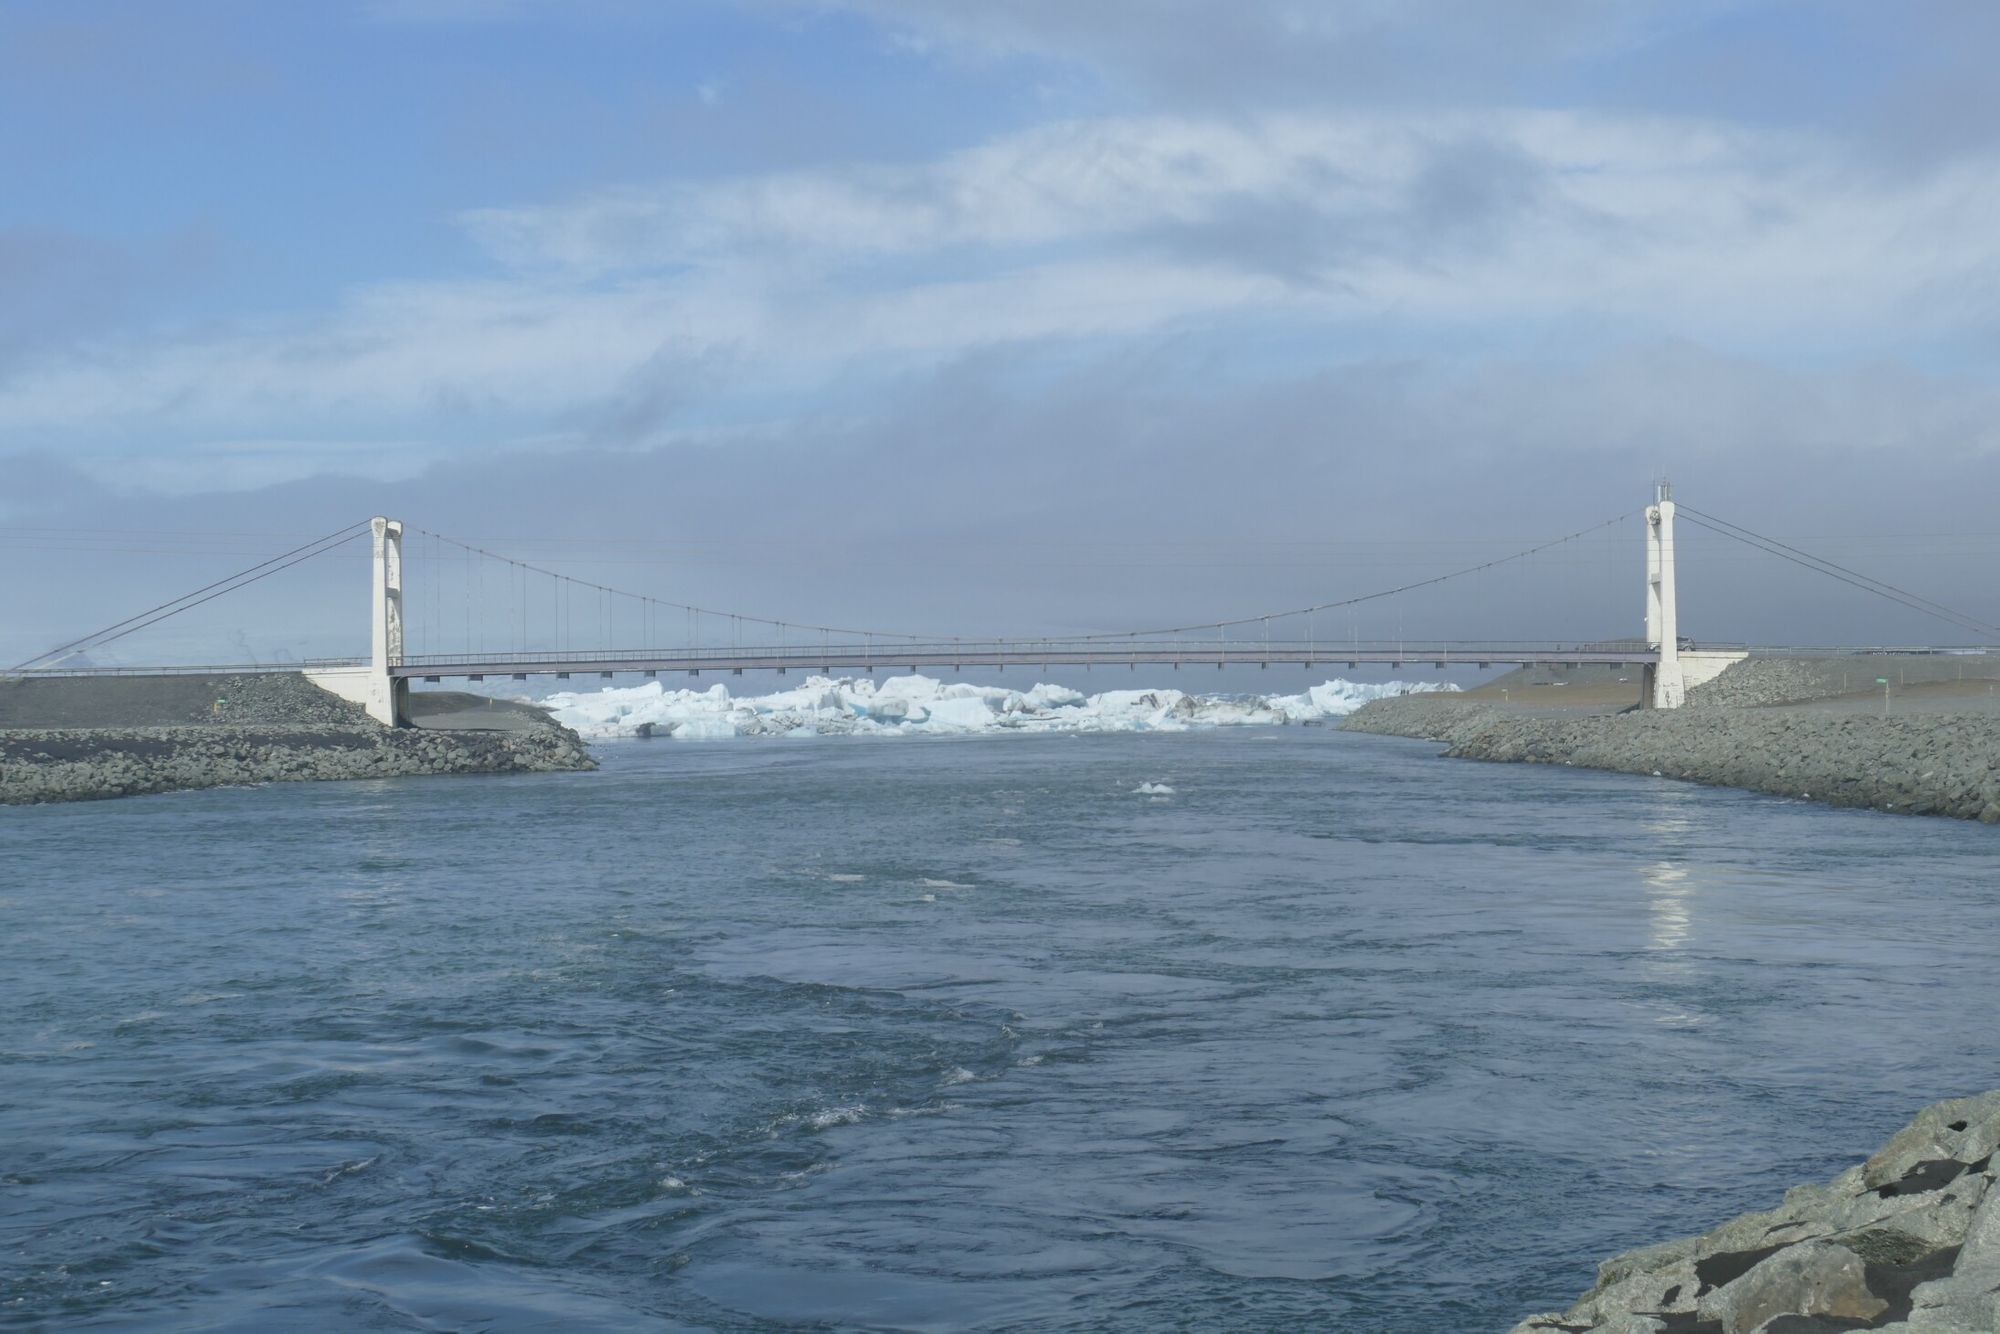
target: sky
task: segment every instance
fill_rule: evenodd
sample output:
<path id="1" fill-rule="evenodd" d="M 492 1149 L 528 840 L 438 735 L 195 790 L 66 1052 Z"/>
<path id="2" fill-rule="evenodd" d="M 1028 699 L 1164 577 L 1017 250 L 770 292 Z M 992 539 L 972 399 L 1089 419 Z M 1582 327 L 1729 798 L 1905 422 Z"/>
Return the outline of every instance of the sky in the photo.
<path id="1" fill-rule="evenodd" d="M 9 0 L 0 15 L 0 471 L 0 657 L 12 662 L 374 512 L 633 592 L 776 617 L 949 635 L 1095 632 L 1257 614 L 1420 580 L 1623 515 L 1627 521 L 1541 556 L 1336 616 L 1331 634 L 1544 640 L 1636 634 L 1642 611 L 1640 509 L 1661 473 L 1686 503 L 1998 622 L 1993 470 L 2000 443 L 2000 91 L 1983 66 L 2000 42 L 2000 7 L 1971 0 L 591 0 Z M 1682 542 L 1682 628 L 1696 637 L 1769 643 L 1966 642 L 1967 634 L 1695 529 Z M 366 570 L 352 548 L 121 644 L 105 660 L 260 660 L 360 652 Z M 436 559 L 417 648 L 460 648 L 472 574 Z"/>

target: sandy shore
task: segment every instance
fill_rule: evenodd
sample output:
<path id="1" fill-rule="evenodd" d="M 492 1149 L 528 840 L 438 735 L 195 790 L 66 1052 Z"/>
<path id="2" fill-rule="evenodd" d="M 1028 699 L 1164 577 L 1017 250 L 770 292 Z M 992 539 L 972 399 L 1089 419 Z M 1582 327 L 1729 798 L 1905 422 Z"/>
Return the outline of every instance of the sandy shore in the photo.
<path id="1" fill-rule="evenodd" d="M 412 726 L 396 729 L 380 727 L 354 706 L 290 673 L 239 677 L 189 676 L 15 679 L 0 682 L 0 804 L 33 804 L 266 782 L 590 769 L 596 766 L 579 737 L 534 707 L 449 692 L 421 693 L 411 699 Z"/>
<path id="2" fill-rule="evenodd" d="M 1343 722 L 1346 729 L 1440 741 L 1449 756 L 1497 761 L 1563 764 L 1674 778 L 1897 813 L 1932 814 L 2000 823 L 2000 682 L 1982 674 L 2000 671 L 2000 659 L 1898 658 L 1760 659 L 1738 665 L 1690 695 L 1688 708 L 1667 712 L 1636 711 L 1638 682 L 1580 673 L 1558 686 L 1524 672 L 1456 696 L 1411 696 L 1371 703 Z M 1840 690 L 1860 679 L 1868 688 Z"/>

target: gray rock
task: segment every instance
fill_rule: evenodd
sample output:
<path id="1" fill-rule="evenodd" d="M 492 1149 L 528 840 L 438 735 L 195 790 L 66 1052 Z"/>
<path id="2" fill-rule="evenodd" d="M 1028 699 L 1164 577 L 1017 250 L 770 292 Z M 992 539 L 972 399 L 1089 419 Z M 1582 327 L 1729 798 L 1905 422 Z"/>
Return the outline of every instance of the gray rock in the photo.
<path id="1" fill-rule="evenodd" d="M 1889 1304 L 1869 1290 L 1865 1261 L 1843 1246 L 1820 1242 L 1808 1242 L 1784 1248 L 1700 1300 L 1695 1308 L 1698 1318 L 1720 1322 L 1722 1334 L 1750 1334 L 1774 1317 L 1786 1314 L 1869 1320 L 1886 1312 Z"/>
<path id="2" fill-rule="evenodd" d="M 1701 1285 L 1692 1256 L 1676 1261 L 1647 1267 L 1593 1291 L 1563 1315 L 1571 1324 L 1600 1322 L 1598 1328 L 1608 1328 L 1617 1321 L 1634 1315 L 1695 1312 Z"/>
<path id="3" fill-rule="evenodd" d="M 1870 1189 L 1880 1188 L 1903 1177 L 1924 1161 L 1947 1160 L 1969 1163 L 1990 1156 L 2000 1141 L 2000 1090 L 1969 1098 L 1949 1099 L 1928 1107 L 1862 1165 L 1862 1179 Z"/>
<path id="4" fill-rule="evenodd" d="M 1977 1209 L 1949 1277 L 1918 1285 L 1911 1294 L 1912 1308 L 1903 1326 L 1910 1330 L 1937 1331 L 2000 1331 L 2000 1192 L 1988 1191 Z"/>
<path id="5" fill-rule="evenodd" d="M 2000 1330 L 2000 1192 L 1995 1192 L 1992 1148 L 2000 1133 L 2000 1091 L 1938 1103 L 1926 1108 L 1868 1159 L 1825 1183 L 1794 1186 L 1776 1208 L 1735 1217 L 1701 1235 L 1629 1251 L 1601 1263 L 1596 1286 L 1565 1312 L 1530 1317 L 1516 1331 L 1711 1330 L 1798 1334 L 1858 1327 L 1923 1330 Z"/>
<path id="6" fill-rule="evenodd" d="M 1670 1328 L 1665 1321 L 1656 1317 L 1636 1314 L 1625 1314 L 1614 1318 L 1598 1327 L 1605 1334 L 1657 1334 Z"/>

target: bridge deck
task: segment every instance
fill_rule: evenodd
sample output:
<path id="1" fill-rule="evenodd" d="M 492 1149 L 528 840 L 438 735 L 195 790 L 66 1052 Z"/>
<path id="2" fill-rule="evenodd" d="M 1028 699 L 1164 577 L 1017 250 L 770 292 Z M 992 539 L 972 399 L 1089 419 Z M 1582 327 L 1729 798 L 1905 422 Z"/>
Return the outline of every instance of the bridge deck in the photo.
<path id="1" fill-rule="evenodd" d="M 389 669 L 393 677 L 418 678 L 643 673 L 761 672 L 928 671 L 986 667 L 1253 666 L 1473 666 L 1548 664 L 1644 665 L 1658 660 L 1656 651 L 1595 645 L 1427 644 L 1329 644 L 1195 641 L 1110 643 L 986 642 L 938 644 L 676 649 L 610 652 L 419 655 Z"/>
<path id="2" fill-rule="evenodd" d="M 532 650 L 526 652 L 412 656 L 388 670 L 400 679 L 479 679 L 489 676 L 739 673 L 745 671 L 935 671 L 987 667 L 1250 666 L 1357 667 L 1362 665 L 1421 668 L 1591 664 L 1635 668 L 1658 662 L 1658 652 L 1635 645 L 1453 642 L 1349 643 L 1181 641 L 1079 642 L 985 640 L 940 644 L 783 646 L 556 652 Z M 272 673 L 367 665 L 363 657 L 284 663 L 240 663 L 40 668 L 10 674 L 14 677 L 126 676 Z M 1984 656 L 1996 651 L 1988 646 L 1954 647 L 1899 645 L 1839 646 L 1763 646 L 1702 644 L 1701 648 L 1765 657 L 1881 656 L 1886 657 Z"/>

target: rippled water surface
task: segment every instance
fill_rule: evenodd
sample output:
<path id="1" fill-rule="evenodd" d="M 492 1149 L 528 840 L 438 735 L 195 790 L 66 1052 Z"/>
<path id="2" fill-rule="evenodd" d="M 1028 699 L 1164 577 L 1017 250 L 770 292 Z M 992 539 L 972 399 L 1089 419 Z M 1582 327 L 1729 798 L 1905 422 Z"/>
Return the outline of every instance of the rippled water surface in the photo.
<path id="1" fill-rule="evenodd" d="M 295 785 L 0 813 L 0 1323 L 92 1328 L 471 1329 L 707 1327 L 1503 1329 L 1526 1312 L 1568 1302 L 1611 1250 L 1703 1227 L 1858 1158 L 1927 1100 L 1996 1084 L 1997 829 L 1848 812 L 1618 775 L 1441 761 L 1423 744 L 1295 728 L 1208 735 L 612 745 L 596 775 Z"/>

